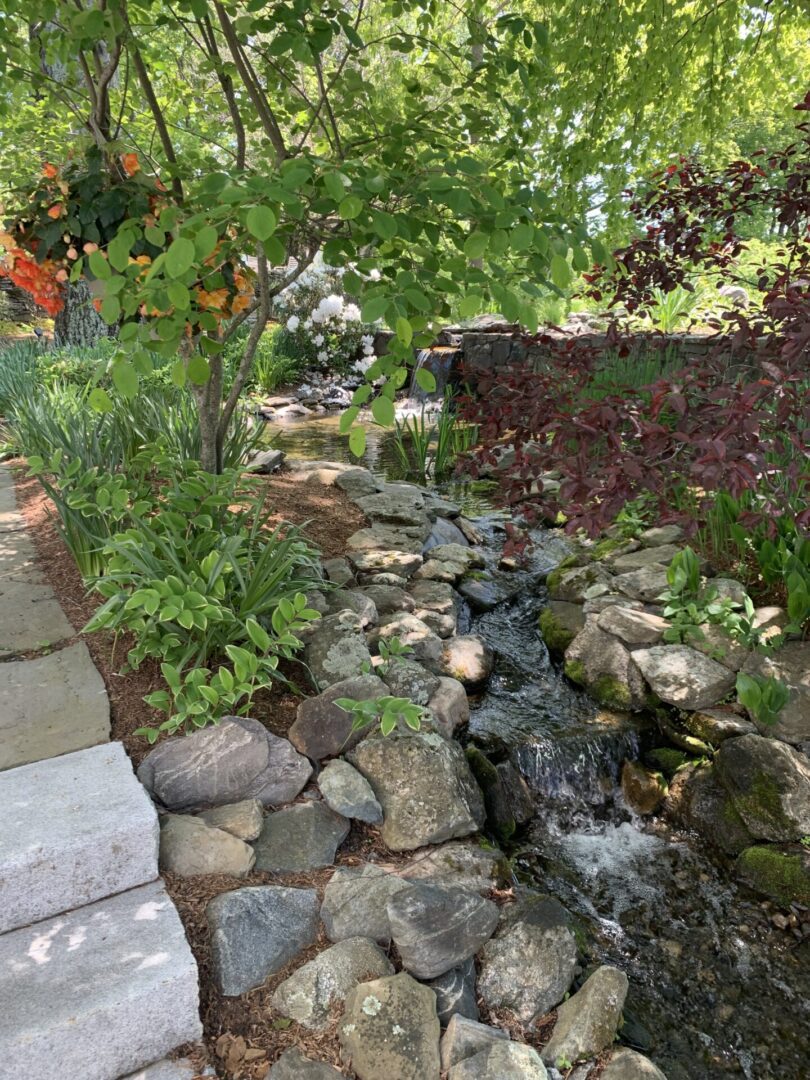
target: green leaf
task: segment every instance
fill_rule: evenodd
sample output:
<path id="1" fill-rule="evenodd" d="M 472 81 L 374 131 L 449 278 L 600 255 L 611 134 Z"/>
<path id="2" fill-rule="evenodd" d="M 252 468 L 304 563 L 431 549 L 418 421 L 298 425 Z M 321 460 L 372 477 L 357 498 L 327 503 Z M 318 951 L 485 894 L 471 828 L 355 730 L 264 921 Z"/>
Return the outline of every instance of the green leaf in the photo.
<path id="1" fill-rule="evenodd" d="M 266 652 L 270 649 L 271 640 L 269 635 L 264 628 L 254 619 L 250 618 L 246 620 L 245 625 L 248 635 L 255 646 L 262 652 Z"/>
<path id="2" fill-rule="evenodd" d="M 339 205 L 338 210 L 339 216 L 345 220 L 352 220 L 358 217 L 363 208 L 363 203 L 357 196 L 349 195 L 342 199 Z"/>
<path id="3" fill-rule="evenodd" d="M 389 305 L 389 297 L 377 296 L 366 300 L 363 305 L 361 315 L 362 321 L 366 323 L 373 323 L 383 317 Z"/>
<path id="4" fill-rule="evenodd" d="M 550 276 L 553 283 L 560 289 L 564 289 L 570 284 L 571 278 L 571 273 L 569 265 L 566 258 L 558 254 L 552 256 L 550 264 Z"/>
<path id="5" fill-rule="evenodd" d="M 115 324 L 119 319 L 121 312 L 121 306 L 120 302 L 116 296 L 106 296 L 101 305 L 100 312 L 102 319 L 109 325 Z"/>
<path id="6" fill-rule="evenodd" d="M 435 392 L 437 386 L 435 377 L 432 372 L 424 368 L 418 368 L 415 377 L 418 385 L 424 392 L 429 394 Z"/>
<path id="7" fill-rule="evenodd" d="M 478 259 L 482 257 L 486 251 L 489 243 L 489 237 L 484 233 L 480 231 L 474 231 L 466 240 L 464 244 L 464 253 L 470 259 Z"/>
<path id="8" fill-rule="evenodd" d="M 210 367 L 208 361 L 202 356 L 198 354 L 191 357 L 186 366 L 186 374 L 188 379 L 196 385 L 205 385 L 208 381 L 210 377 Z"/>
<path id="9" fill-rule="evenodd" d="M 534 236 L 534 227 L 530 224 L 526 222 L 521 222 L 515 226 L 511 233 L 510 238 L 511 246 L 517 251 L 527 250 L 531 247 Z"/>
<path id="10" fill-rule="evenodd" d="M 247 229 L 257 239 L 262 242 L 268 239 L 275 230 L 277 222 L 275 213 L 268 207 L 260 205 L 251 208 L 247 216 Z"/>
<path id="11" fill-rule="evenodd" d="M 196 255 L 198 260 L 203 261 L 213 253 L 218 243 L 218 233 L 216 228 L 212 225 L 206 225 L 198 232 L 194 238 L 194 243 Z"/>
<path id="12" fill-rule="evenodd" d="M 357 426 L 352 429 L 349 438 L 349 446 L 352 453 L 358 458 L 362 456 L 365 451 L 366 443 L 366 433 L 363 427 Z"/>
<path id="13" fill-rule="evenodd" d="M 127 361 L 124 361 L 113 364 L 112 375 L 113 382 L 116 388 L 125 398 L 129 399 L 135 397 L 138 391 L 139 382 L 137 373 L 132 364 Z"/>
<path id="14" fill-rule="evenodd" d="M 167 295 L 173 307 L 179 311 L 185 311 L 189 309 L 190 305 L 190 294 L 188 289 L 181 282 L 173 281 L 167 286 Z"/>
<path id="15" fill-rule="evenodd" d="M 403 317 L 399 317 L 396 321 L 395 328 L 397 337 L 403 344 L 407 346 L 411 344 L 413 337 L 413 329 L 409 320 Z"/>
<path id="16" fill-rule="evenodd" d="M 88 397 L 88 403 L 93 410 L 100 413 L 108 413 L 113 411 L 113 404 L 106 390 L 97 386 L 90 393 Z"/>
<path id="17" fill-rule="evenodd" d="M 169 276 L 173 278 L 181 277 L 190 269 L 194 262 L 196 254 L 195 246 L 192 241 L 184 237 L 179 237 L 172 242 L 166 253 L 165 267 Z"/>
<path id="18" fill-rule="evenodd" d="M 377 397 L 373 402 L 371 406 L 371 411 L 374 418 L 380 425 L 388 427 L 393 425 L 395 416 L 395 412 L 393 402 L 386 397 Z"/>
<path id="19" fill-rule="evenodd" d="M 348 432 L 358 415 L 360 410 L 358 405 L 353 405 L 346 409 L 341 416 L 339 423 L 339 431 L 342 435 Z M 372 389 L 369 386 L 369 391 Z"/>
<path id="20" fill-rule="evenodd" d="M 135 238 L 131 232 L 124 230 L 116 235 L 108 246 L 108 252 L 109 264 L 117 271 L 122 272 L 129 266 L 130 251 Z"/>
<path id="21" fill-rule="evenodd" d="M 93 276 L 99 280 L 108 280 L 112 275 L 112 271 L 108 262 L 100 251 L 96 250 L 91 253 L 88 258 L 88 265 Z"/>

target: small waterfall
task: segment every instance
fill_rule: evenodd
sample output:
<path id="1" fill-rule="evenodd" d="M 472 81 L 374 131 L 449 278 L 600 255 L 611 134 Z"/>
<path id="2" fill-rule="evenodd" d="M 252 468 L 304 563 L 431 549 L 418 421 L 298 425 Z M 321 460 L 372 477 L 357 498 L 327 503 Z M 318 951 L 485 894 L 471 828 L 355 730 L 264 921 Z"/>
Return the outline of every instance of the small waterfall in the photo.
<path id="1" fill-rule="evenodd" d="M 629 728 L 612 727 L 604 731 L 595 729 L 522 743 L 515 748 L 514 754 L 518 767 L 534 793 L 542 799 L 557 802 L 584 802 L 592 806 L 603 805 L 612 798 L 619 780 L 622 763 L 627 759 L 634 760 L 639 753 L 639 737 L 637 731 Z"/>
<path id="2" fill-rule="evenodd" d="M 446 389 L 451 382 L 451 376 L 461 358 L 461 350 L 451 346 L 435 346 L 430 348 L 420 350 L 417 354 L 416 361 L 409 389 L 409 396 L 418 401 L 426 401 L 435 398 L 441 399 L 444 395 Z M 417 380 L 417 375 L 420 370 L 428 371 L 434 376 L 436 383 L 436 388 L 434 392 L 428 393 L 421 388 Z"/>

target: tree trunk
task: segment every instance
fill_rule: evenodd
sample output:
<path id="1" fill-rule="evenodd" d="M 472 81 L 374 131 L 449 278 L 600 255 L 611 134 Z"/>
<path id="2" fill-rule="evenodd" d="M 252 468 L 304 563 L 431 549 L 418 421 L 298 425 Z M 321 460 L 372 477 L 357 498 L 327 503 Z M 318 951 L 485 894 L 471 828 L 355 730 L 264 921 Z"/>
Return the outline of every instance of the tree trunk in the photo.
<path id="1" fill-rule="evenodd" d="M 56 317 L 54 327 L 54 343 L 58 346 L 88 347 L 97 344 L 100 339 L 110 336 L 110 329 L 93 307 L 91 293 L 86 282 L 82 279 L 75 283 L 67 284 L 65 292 L 65 306 Z"/>
<path id="2" fill-rule="evenodd" d="M 204 386 L 193 385 L 192 389 L 197 407 L 200 429 L 200 459 L 202 467 L 205 471 L 217 474 L 222 471 L 222 445 L 219 435 L 222 400 L 222 361 L 220 356 L 209 357 L 210 377 Z"/>

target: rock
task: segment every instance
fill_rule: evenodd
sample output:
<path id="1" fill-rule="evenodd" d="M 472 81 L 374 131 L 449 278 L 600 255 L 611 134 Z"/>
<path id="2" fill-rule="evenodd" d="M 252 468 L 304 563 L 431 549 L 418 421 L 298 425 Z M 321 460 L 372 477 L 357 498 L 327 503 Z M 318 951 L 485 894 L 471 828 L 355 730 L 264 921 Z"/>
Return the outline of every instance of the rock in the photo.
<path id="1" fill-rule="evenodd" d="M 430 532 L 423 546 L 423 552 L 427 553 L 438 547 L 450 545 L 455 545 L 463 547 L 468 546 L 469 542 L 467 537 L 460 527 L 446 518 L 438 517 L 434 522 Z"/>
<path id="2" fill-rule="evenodd" d="M 452 841 L 429 849 L 413 858 L 412 862 L 398 871 L 401 877 L 409 881 L 425 881 L 448 888 L 452 887 L 487 894 L 494 888 L 503 887 L 508 876 L 508 863 L 500 850 L 491 846 L 484 847 L 469 841 Z"/>
<path id="3" fill-rule="evenodd" d="M 359 930 L 368 938 L 386 947 L 390 944 L 391 932 L 387 909 L 388 902 L 400 891 L 409 887 L 408 882 L 371 864 L 361 867 L 343 867 L 337 868 L 325 888 L 321 916 L 330 940 L 339 941 L 356 936 Z"/>
<path id="4" fill-rule="evenodd" d="M 727 793 L 718 780 L 714 768 L 710 766 L 699 767 L 691 766 L 679 771 L 671 780 L 665 806 L 667 814 L 680 826 L 691 830 L 706 838 L 716 847 L 728 855 L 735 855 L 751 843 L 753 839 Z"/>
<path id="5" fill-rule="evenodd" d="M 666 619 L 650 613 L 612 604 L 598 615 L 597 624 L 600 629 L 617 637 L 626 645 L 655 645 L 661 641 L 664 632 L 671 625 Z"/>
<path id="6" fill-rule="evenodd" d="M 325 801 L 330 809 L 346 818 L 354 819 L 376 824 L 382 822 L 382 809 L 368 781 L 346 761 L 336 759 L 329 762 L 318 776 L 318 784 Z"/>
<path id="7" fill-rule="evenodd" d="M 703 596 L 710 593 L 720 599 L 729 599 L 740 605 L 744 604 L 747 593 L 745 585 L 735 579 L 723 577 L 715 577 L 703 588 Z"/>
<path id="8" fill-rule="evenodd" d="M 560 1003 L 570 987 L 577 966 L 577 946 L 569 925 L 569 914 L 555 899 L 545 896 L 531 895 L 503 909 L 499 927 L 494 937 L 485 945 L 480 954 L 479 994 L 489 1008 L 505 1008 L 514 1012 L 523 1023 L 528 1024 Z"/>
<path id="9" fill-rule="evenodd" d="M 403 578 L 410 578 L 421 567 L 423 562 L 421 554 L 406 551 L 382 549 L 362 552 L 353 552 L 348 555 L 350 563 L 354 565 L 356 571 L 362 575 L 374 575 L 381 572 L 392 573 Z"/>
<path id="10" fill-rule="evenodd" d="M 648 546 L 637 551 L 619 555 L 609 558 L 608 562 L 612 569 L 618 574 L 624 573 L 650 567 L 668 566 L 680 552 L 680 548 L 671 544 L 664 545 Z"/>
<path id="11" fill-rule="evenodd" d="M 594 585 L 601 585 L 610 586 L 613 582 L 612 576 L 602 564 L 597 562 L 593 562 L 586 565 L 555 569 L 547 578 L 547 586 L 551 600 L 581 603 L 585 600 L 585 592 Z"/>
<path id="12" fill-rule="evenodd" d="M 437 730 L 445 738 L 452 738 L 456 731 L 469 722 L 470 710 L 467 694 L 462 683 L 455 678 L 441 677 L 437 679 L 437 686 L 427 703 Z"/>
<path id="13" fill-rule="evenodd" d="M 539 619 L 539 626 L 544 641 L 550 652 L 560 654 L 564 652 L 574 639 L 585 626 L 585 618 L 582 605 L 565 601 L 551 600 L 546 608 L 542 610 Z"/>
<path id="14" fill-rule="evenodd" d="M 790 743 L 810 743 L 810 641 L 795 641 L 782 646 L 769 654 L 752 653 L 743 667 L 745 674 L 777 678 L 788 686 L 790 693 L 788 704 L 782 709 L 775 723 L 771 725 L 756 724 L 763 733 Z"/>
<path id="15" fill-rule="evenodd" d="M 489 579 L 467 578 L 460 583 L 458 591 L 467 602 L 472 610 L 476 612 L 485 612 L 493 610 L 497 605 L 501 598 L 495 584 Z"/>
<path id="16" fill-rule="evenodd" d="M 374 700 L 389 693 L 385 683 L 375 675 L 360 675 L 337 682 L 315 697 L 304 699 L 298 707 L 295 720 L 288 732 L 291 743 L 303 754 L 316 761 L 339 755 L 350 749 L 365 737 L 366 731 L 352 731 L 353 715 L 333 703 L 338 699 L 345 698 L 361 701 Z"/>
<path id="17" fill-rule="evenodd" d="M 359 1080 L 439 1080 L 440 1070 L 439 1041 L 440 1030 L 434 993 L 429 987 L 422 985 L 405 973 L 359 984 L 347 996 L 343 1020 L 338 1029 L 344 1058 L 348 1061 Z"/>
<path id="18" fill-rule="evenodd" d="M 533 796 L 527 783 L 516 767 L 508 760 L 496 763 L 496 769 L 501 779 L 508 804 L 515 822 L 519 826 L 531 821 L 535 814 L 536 810 Z"/>
<path id="19" fill-rule="evenodd" d="M 327 867 L 333 863 L 337 849 L 349 833 L 350 825 L 347 819 L 335 813 L 323 802 L 309 802 L 295 805 L 268 815 L 261 833 L 254 845 L 256 856 L 256 869 L 272 872 L 299 872 Z"/>
<path id="20" fill-rule="evenodd" d="M 687 714 L 683 722 L 690 734 L 716 748 L 728 738 L 735 738 L 743 735 L 757 732 L 755 725 L 749 721 L 742 718 L 735 713 L 719 710 L 705 710 Z"/>
<path id="21" fill-rule="evenodd" d="M 754 735 L 745 735 L 740 738 L 728 740 L 722 744 L 714 759 L 718 779 L 729 794 L 733 804 L 754 838 L 775 841 L 794 841 L 810 834 L 810 759 L 783 742 Z"/>
<path id="22" fill-rule="evenodd" d="M 668 587 L 666 567 L 655 565 L 622 574 L 614 578 L 612 582 L 612 587 L 630 598 L 647 602 L 653 602 L 659 599 Z"/>
<path id="23" fill-rule="evenodd" d="M 380 492 L 356 499 L 357 505 L 370 520 L 387 524 L 417 527 L 426 531 L 428 527 L 428 519 L 423 507 L 425 503 L 420 492 L 415 488 L 407 490 L 403 488 L 395 494 L 390 492 Z"/>
<path id="24" fill-rule="evenodd" d="M 377 649 L 381 640 L 387 642 L 396 637 L 403 646 L 407 646 L 412 650 L 411 657 L 417 661 L 427 661 L 437 664 L 442 651 L 442 641 L 423 621 L 412 614 L 403 612 L 398 614 L 383 617 L 378 628 L 369 635 L 369 648 Z"/>
<path id="25" fill-rule="evenodd" d="M 416 608 L 429 610 L 443 614 L 450 614 L 456 611 L 456 598 L 452 586 L 447 583 L 427 580 L 420 580 L 412 583 L 409 587 L 408 591 L 414 602 Z"/>
<path id="26" fill-rule="evenodd" d="M 419 979 L 435 978 L 471 958 L 491 936 L 498 922 L 498 909 L 494 903 L 475 894 L 456 888 L 444 888 L 420 881 L 394 894 L 388 904 L 388 914 L 392 937 L 400 955 L 403 967 Z"/>
<path id="27" fill-rule="evenodd" d="M 270 733 L 257 720 L 241 717 L 224 717 L 219 723 L 185 735 L 166 740 L 148 753 L 138 769 L 138 777 L 159 804 L 171 811 L 196 811 L 232 803 L 248 798 L 256 798 L 266 805 L 277 805 L 294 799 L 304 787 L 312 773 L 311 765 L 289 742 Z"/>
<path id="28" fill-rule="evenodd" d="M 364 575 L 364 579 L 368 584 L 394 586 L 404 590 L 408 583 L 407 578 L 398 574 L 389 572 L 379 572 L 368 575 Z"/>
<path id="29" fill-rule="evenodd" d="M 465 686 L 477 686 L 486 680 L 492 672 L 494 665 L 494 654 L 485 641 L 476 635 L 469 634 L 455 637 L 446 642 L 441 654 L 441 670 L 443 674 L 458 680 Z"/>
<path id="30" fill-rule="evenodd" d="M 608 593 L 594 598 L 586 600 L 582 606 L 582 611 L 584 615 L 593 614 L 599 614 L 608 608 L 614 606 L 618 606 L 626 608 L 630 610 L 643 610 L 644 605 L 639 600 L 632 600 L 621 594 Z"/>
<path id="31" fill-rule="evenodd" d="M 649 696 L 643 679 L 635 663 L 635 656 L 614 636 L 599 628 L 597 621 L 602 616 L 587 616 L 585 627 L 568 647 L 565 653 L 565 674 L 573 681 L 585 687 L 596 700 L 612 709 L 625 710 L 640 710 L 647 706 Z"/>
<path id="32" fill-rule="evenodd" d="M 251 456 L 248 466 L 247 471 L 253 473 L 266 475 L 275 472 L 283 463 L 286 456 L 285 452 L 278 449 L 261 450 Z"/>
<path id="33" fill-rule="evenodd" d="M 264 819 L 263 809 L 260 801 L 256 799 L 248 799 L 235 803 L 226 805 L 205 811 L 197 815 L 200 820 L 211 827 L 222 830 L 241 840 L 248 842 L 254 840 L 260 834 Z"/>
<path id="34" fill-rule="evenodd" d="M 453 1066 L 448 1073 L 448 1080 L 518 1080 L 547 1080 L 548 1075 L 540 1057 L 532 1047 L 524 1044 L 508 1041 L 496 1041 L 491 1047 Z"/>
<path id="35" fill-rule="evenodd" d="M 347 560 L 341 556 L 336 558 L 328 559 L 323 561 L 323 571 L 329 581 L 339 586 L 351 585 L 354 581 L 354 577 L 352 569 Z"/>
<path id="36" fill-rule="evenodd" d="M 395 660 L 389 664 L 383 678 L 392 695 L 407 698 L 414 703 L 420 705 L 426 705 L 441 687 L 441 681 L 439 677 L 429 672 L 415 661 L 405 658 Z"/>
<path id="37" fill-rule="evenodd" d="M 551 1039 L 543 1049 L 542 1056 L 545 1063 L 555 1065 L 560 1061 L 571 1063 L 595 1057 L 612 1044 L 620 1023 L 628 988 L 628 977 L 617 968 L 605 965 L 598 968 L 575 994 L 560 1005 Z"/>
<path id="38" fill-rule="evenodd" d="M 751 846 L 742 851 L 735 864 L 735 873 L 749 888 L 785 907 L 795 904 L 810 905 L 810 850 L 800 845 L 783 848 L 771 846 Z"/>
<path id="39" fill-rule="evenodd" d="M 266 978 L 281 970 L 292 960 L 317 940 L 319 924 L 317 892 L 313 889 L 299 889 L 274 886 L 244 887 L 215 896 L 207 905 L 206 912 L 211 938 L 212 970 L 219 989 L 225 996 L 236 996 L 262 984 Z"/>
<path id="40" fill-rule="evenodd" d="M 484 822 L 484 808 L 481 793 L 471 774 L 460 745 L 429 733 L 407 734 L 395 733 L 390 736 L 368 738 L 349 753 L 350 760 L 370 782 L 384 813 L 382 839 L 393 851 L 408 850 L 475 832 Z"/>
<path id="41" fill-rule="evenodd" d="M 359 619 L 361 629 L 366 629 L 376 624 L 378 620 L 378 614 L 376 606 L 373 601 L 363 590 L 339 589 L 329 594 L 327 600 L 327 610 L 329 614 L 336 614 L 347 610 L 353 612 Z"/>
<path id="42" fill-rule="evenodd" d="M 241 840 L 225 831 L 210 827 L 196 817 L 166 814 L 161 821 L 159 869 L 187 877 L 208 874 L 226 874 L 236 876 L 244 876 L 254 867 L 255 855 L 252 848 Z"/>
<path id="43" fill-rule="evenodd" d="M 465 544 L 455 543 L 446 543 L 435 546 L 430 549 L 430 559 L 442 562 L 459 563 L 464 566 L 465 570 L 474 569 L 482 569 L 486 566 L 483 554 L 479 551 Z"/>
<path id="44" fill-rule="evenodd" d="M 740 641 L 735 639 L 725 632 L 721 626 L 710 624 L 704 624 L 699 627 L 700 635 L 690 639 L 689 643 L 693 648 L 716 661 L 735 673 L 742 668 L 750 654 L 750 649 Z"/>
<path id="45" fill-rule="evenodd" d="M 666 795 L 666 788 L 660 777 L 645 768 L 637 762 L 626 761 L 623 766 L 621 777 L 621 786 L 625 800 L 632 810 L 642 815 L 648 815 L 654 813 L 658 808 Z"/>
<path id="46" fill-rule="evenodd" d="M 346 547 L 349 552 L 376 553 L 383 550 L 417 554 L 421 554 L 423 542 L 428 530 L 427 518 L 425 527 L 402 525 L 388 525 L 376 523 L 369 527 L 363 528 L 352 534 L 346 541 Z"/>
<path id="47" fill-rule="evenodd" d="M 436 993 L 437 1013 L 443 1027 L 448 1024 L 452 1016 L 457 1015 L 477 1020 L 479 1016 L 476 994 L 476 972 L 474 959 L 471 958 L 459 967 L 454 968 L 433 980 L 429 980 L 427 984 Z"/>
<path id="48" fill-rule="evenodd" d="M 483 793 L 486 812 L 486 823 L 488 830 L 502 841 L 507 841 L 513 836 L 517 826 L 506 786 L 497 768 L 477 746 L 471 744 L 466 747 L 466 756 L 474 776 Z"/>
<path id="49" fill-rule="evenodd" d="M 752 626 L 758 632 L 760 641 L 767 643 L 773 643 L 775 638 L 779 637 L 790 621 L 786 611 L 782 608 L 777 606 L 763 606 L 755 609 Z"/>
<path id="50" fill-rule="evenodd" d="M 354 467 L 341 472 L 335 479 L 335 485 L 347 494 L 352 500 L 358 500 L 366 496 L 374 494 L 378 489 L 378 484 L 375 478 L 369 470 L 358 467 Z"/>
<path id="51" fill-rule="evenodd" d="M 425 490 L 424 495 L 425 509 L 431 521 L 435 521 L 439 518 L 457 518 L 460 513 L 460 509 L 458 505 L 437 495 L 434 490 Z"/>
<path id="52" fill-rule="evenodd" d="M 457 516 L 454 523 L 458 526 L 470 546 L 479 546 L 483 544 L 484 540 L 484 536 L 475 525 L 474 523 L 464 516 Z M 441 515 L 444 516 L 454 516 L 452 515 Z"/>
<path id="53" fill-rule="evenodd" d="M 441 1039 L 440 1049 L 442 1070 L 448 1070 L 454 1065 L 473 1056 L 497 1042 L 510 1039 L 507 1033 L 498 1028 L 482 1024 L 458 1014 L 454 1014 L 447 1025 L 447 1029 Z"/>
<path id="54" fill-rule="evenodd" d="M 427 609 L 421 609 L 417 608 L 414 612 L 417 618 L 421 619 L 439 638 L 446 639 L 451 637 L 455 634 L 457 627 L 457 618 L 455 612 L 448 614 L 443 614 Z"/>
<path id="55" fill-rule="evenodd" d="M 338 1080 L 343 1074 L 328 1064 L 314 1061 L 305 1057 L 297 1047 L 291 1047 L 280 1056 L 270 1070 L 267 1080 Z"/>
<path id="56" fill-rule="evenodd" d="M 638 538 L 644 548 L 659 547 L 679 544 L 684 538 L 684 531 L 681 526 L 674 524 L 650 528 L 640 533 Z"/>
<path id="57" fill-rule="evenodd" d="M 342 1004 L 346 996 L 359 982 L 394 974 L 394 968 L 378 945 L 364 937 L 354 937 L 345 939 L 321 952 L 313 959 L 299 968 L 278 986 L 271 999 L 272 1005 L 284 1016 L 294 1020 L 309 1030 L 319 1032 L 329 1028 L 335 1007 Z"/>
<path id="58" fill-rule="evenodd" d="M 695 710 L 711 707 L 724 698 L 735 686 L 735 675 L 727 668 L 687 645 L 663 645 L 634 652 L 633 659 L 655 694 L 664 702 L 686 710 Z"/>
<path id="59" fill-rule="evenodd" d="M 304 659 L 317 686 L 321 690 L 357 675 L 365 665 L 371 665 L 371 657 L 362 632 L 363 621 L 353 612 L 344 611 L 322 618 L 312 626 L 306 637 L 304 652 Z"/>
<path id="60" fill-rule="evenodd" d="M 307 606 L 316 611 L 322 616 L 329 613 L 329 602 L 324 592 L 318 590 L 314 590 L 306 593 Z"/>
<path id="61" fill-rule="evenodd" d="M 613 1052 L 607 1065 L 601 1074 L 600 1080 L 667 1080 L 666 1076 L 647 1058 L 633 1050 L 621 1046 Z"/>
<path id="62" fill-rule="evenodd" d="M 416 606 L 412 596 L 402 588 L 396 586 L 381 584 L 372 584 L 361 587 L 358 591 L 369 598 L 375 604 L 379 617 L 400 612 L 412 612 Z"/>

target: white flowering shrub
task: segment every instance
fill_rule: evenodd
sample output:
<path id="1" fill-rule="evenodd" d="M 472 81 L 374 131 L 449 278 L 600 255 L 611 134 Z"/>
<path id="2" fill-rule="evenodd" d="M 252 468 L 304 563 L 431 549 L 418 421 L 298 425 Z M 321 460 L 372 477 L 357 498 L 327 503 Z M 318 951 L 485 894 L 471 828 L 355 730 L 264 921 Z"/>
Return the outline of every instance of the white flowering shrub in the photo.
<path id="1" fill-rule="evenodd" d="M 342 293 L 341 271 L 325 267 L 322 263 L 312 267 L 275 300 L 274 314 L 282 326 L 276 348 L 310 365 L 343 373 L 364 372 L 374 359 L 373 329 L 362 323 L 359 307 Z"/>

